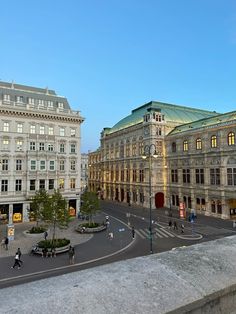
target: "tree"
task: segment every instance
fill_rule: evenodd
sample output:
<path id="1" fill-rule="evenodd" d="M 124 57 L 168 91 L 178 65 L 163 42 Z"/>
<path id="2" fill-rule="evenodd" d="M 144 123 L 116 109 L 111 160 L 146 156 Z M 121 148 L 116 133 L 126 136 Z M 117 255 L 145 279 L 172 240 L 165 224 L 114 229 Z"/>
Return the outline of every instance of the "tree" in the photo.
<path id="1" fill-rule="evenodd" d="M 34 218 L 35 218 L 36 222 L 36 226 L 38 227 L 40 221 L 43 220 L 43 213 L 48 206 L 49 206 L 48 201 L 49 197 L 48 193 L 44 189 L 40 189 L 38 192 L 37 190 L 35 194 L 32 198 L 31 204 L 30 207 L 32 209 Z"/>
<path id="2" fill-rule="evenodd" d="M 43 220 L 45 220 L 49 222 L 52 226 L 52 246 L 54 246 L 56 227 L 67 227 L 68 225 L 69 220 L 70 216 L 69 217 L 69 212 L 66 200 L 64 199 L 59 191 L 60 190 L 54 190 L 54 191 L 53 195 L 49 196 L 47 201 L 48 205 L 44 207 L 43 214 Z"/>
<path id="3" fill-rule="evenodd" d="M 81 199 L 81 212 L 84 214 L 89 216 L 89 224 L 93 223 L 93 215 L 100 210 L 100 202 L 96 193 L 87 191 L 86 191 L 82 194 Z"/>

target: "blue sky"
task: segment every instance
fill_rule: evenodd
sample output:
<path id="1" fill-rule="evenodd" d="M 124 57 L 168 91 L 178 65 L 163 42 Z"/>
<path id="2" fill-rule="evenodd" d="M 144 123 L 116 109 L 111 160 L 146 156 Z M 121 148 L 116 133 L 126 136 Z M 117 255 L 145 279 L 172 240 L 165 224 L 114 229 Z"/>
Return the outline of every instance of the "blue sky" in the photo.
<path id="1" fill-rule="evenodd" d="M 104 127 L 111 127 L 120 120 L 131 113 L 131 110 L 151 100 L 160 101 L 222 112 L 236 110 L 236 0 L 66 0 L 42 0 L 38 1 L 26 0 L 1 1 L 0 38 L 0 79 L 4 81 L 13 81 L 17 83 L 53 89 L 59 94 L 67 97 L 72 109 L 81 111 L 86 120 L 82 125 L 82 152 L 98 149 L 100 133 Z"/>

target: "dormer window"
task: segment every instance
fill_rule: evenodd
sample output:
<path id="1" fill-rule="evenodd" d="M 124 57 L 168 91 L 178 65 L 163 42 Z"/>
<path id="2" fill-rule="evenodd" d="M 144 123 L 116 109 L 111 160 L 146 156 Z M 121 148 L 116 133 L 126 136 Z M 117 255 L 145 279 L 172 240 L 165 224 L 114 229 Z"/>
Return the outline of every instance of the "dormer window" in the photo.
<path id="1" fill-rule="evenodd" d="M 41 107 L 44 107 L 44 100 L 39 99 L 38 101 L 38 105 Z"/>
<path id="2" fill-rule="evenodd" d="M 60 102 L 58 102 L 58 108 L 60 109 L 64 109 L 64 103 Z"/>
<path id="3" fill-rule="evenodd" d="M 3 101 L 9 103 L 10 101 L 10 95 L 8 94 L 4 94 L 3 97 Z"/>
<path id="4" fill-rule="evenodd" d="M 28 98 L 28 104 L 33 105 L 35 104 L 35 99 L 33 98 Z"/>
<path id="5" fill-rule="evenodd" d="M 19 103 L 23 103 L 23 96 L 16 96 L 16 102 Z"/>

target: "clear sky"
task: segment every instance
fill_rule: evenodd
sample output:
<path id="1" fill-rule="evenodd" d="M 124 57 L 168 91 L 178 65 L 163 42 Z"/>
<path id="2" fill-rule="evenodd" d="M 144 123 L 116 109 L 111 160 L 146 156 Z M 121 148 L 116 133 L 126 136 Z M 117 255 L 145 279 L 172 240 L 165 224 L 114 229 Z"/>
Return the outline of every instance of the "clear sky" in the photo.
<path id="1" fill-rule="evenodd" d="M 67 97 L 72 109 L 81 111 L 81 115 L 86 119 L 82 126 L 82 152 L 98 149 L 99 145 L 100 133 L 104 127 L 111 127 L 137 107 L 151 100 L 159 101 L 224 112 L 236 110 L 236 0 L 56 0 L 17 0 L 1 1 L 0 8 L 0 79 L 17 83 L 53 89 L 60 95 Z"/>

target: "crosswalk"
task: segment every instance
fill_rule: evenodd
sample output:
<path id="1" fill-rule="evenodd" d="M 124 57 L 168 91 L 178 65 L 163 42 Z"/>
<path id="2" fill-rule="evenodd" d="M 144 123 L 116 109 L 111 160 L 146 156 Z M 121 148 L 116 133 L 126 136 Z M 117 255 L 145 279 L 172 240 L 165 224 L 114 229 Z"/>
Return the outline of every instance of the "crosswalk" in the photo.
<path id="1" fill-rule="evenodd" d="M 152 228 L 153 238 L 172 238 L 176 237 L 176 235 L 172 233 L 165 228 Z M 145 239 L 149 237 L 149 229 L 147 228 L 145 229 L 135 229 L 135 231 L 140 238 Z"/>

